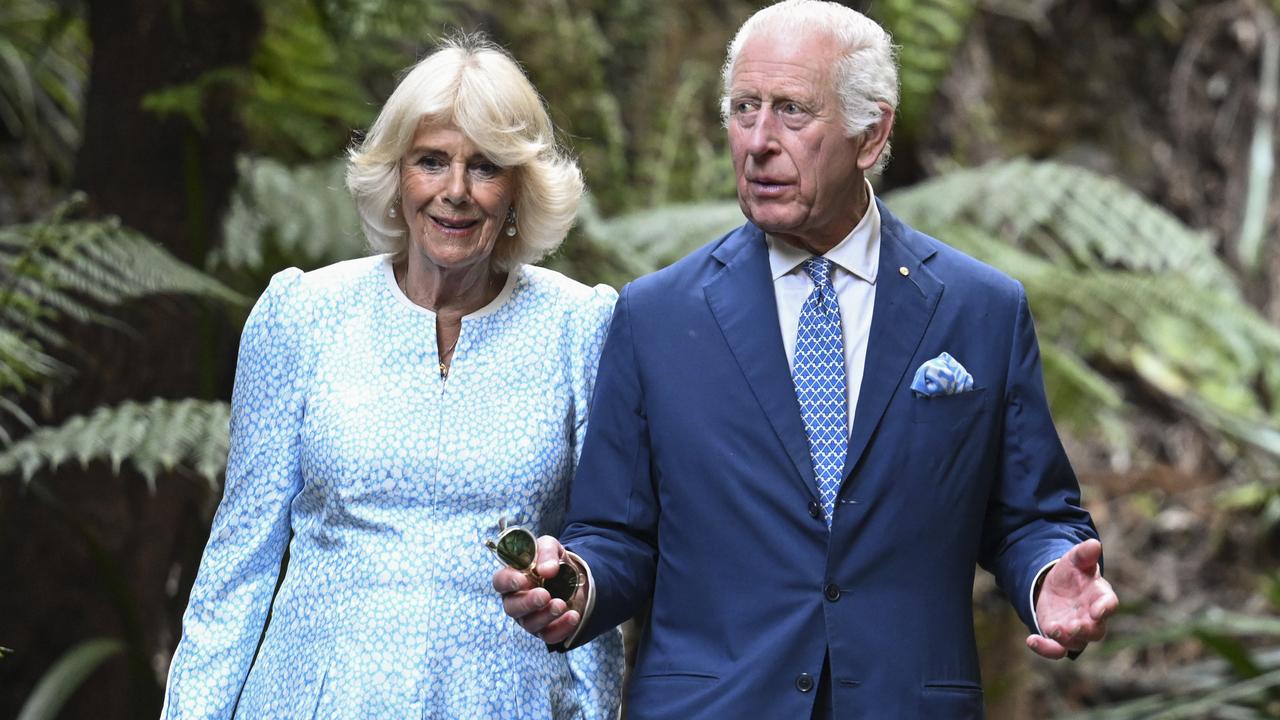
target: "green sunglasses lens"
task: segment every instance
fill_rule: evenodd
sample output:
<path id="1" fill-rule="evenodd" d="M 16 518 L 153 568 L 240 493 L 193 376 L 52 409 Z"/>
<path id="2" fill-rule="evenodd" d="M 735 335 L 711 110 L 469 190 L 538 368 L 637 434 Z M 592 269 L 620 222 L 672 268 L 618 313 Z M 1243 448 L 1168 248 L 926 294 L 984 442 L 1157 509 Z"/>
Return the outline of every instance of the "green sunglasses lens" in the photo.
<path id="1" fill-rule="evenodd" d="M 580 581 L 578 572 L 572 565 L 566 562 L 561 562 L 556 576 L 545 581 L 543 587 L 548 590 L 552 598 L 560 599 L 566 602 L 570 601 L 579 586 Z"/>
<path id="2" fill-rule="evenodd" d="M 533 566 L 536 555 L 536 540 L 530 532 L 522 528 L 512 528 L 504 533 L 498 540 L 495 551 L 504 563 L 515 569 L 524 571 L 529 569 Z"/>

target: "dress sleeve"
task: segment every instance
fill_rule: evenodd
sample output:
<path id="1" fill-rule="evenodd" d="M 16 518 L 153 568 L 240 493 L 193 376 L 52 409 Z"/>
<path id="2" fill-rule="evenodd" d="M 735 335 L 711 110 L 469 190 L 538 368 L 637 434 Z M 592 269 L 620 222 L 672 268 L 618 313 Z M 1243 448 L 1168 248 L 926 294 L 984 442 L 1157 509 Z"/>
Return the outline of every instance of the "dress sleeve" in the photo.
<path id="1" fill-rule="evenodd" d="M 573 677 L 581 719 L 586 720 L 612 720 L 616 718 L 621 698 L 621 686 L 624 669 L 623 643 L 620 630 L 614 629 L 567 653 L 566 657 Z M 571 360 L 574 382 L 574 404 L 573 453 L 575 470 L 581 453 L 582 442 L 587 428 L 587 417 L 595 382 L 597 366 L 618 293 L 608 286 L 599 285 L 585 304 L 578 312 L 575 319 L 575 351 Z"/>
<path id="2" fill-rule="evenodd" d="M 580 458 L 582 445 L 588 421 L 588 416 L 600 357 L 618 295 L 611 287 L 602 284 L 594 287 L 591 296 L 575 315 L 574 348 L 570 362 L 572 370 L 574 407 L 573 452 L 575 470 Z"/>
<path id="3" fill-rule="evenodd" d="M 242 333 L 232 400 L 229 454 L 223 493 L 183 619 L 182 636 L 171 663 L 162 718 L 231 718 L 251 665 L 270 608 L 283 554 L 290 537 L 290 503 L 301 488 L 299 433 L 304 407 L 305 352 L 301 341 L 308 325 L 295 296 L 301 272 L 294 267 L 276 274 L 250 314 Z"/>

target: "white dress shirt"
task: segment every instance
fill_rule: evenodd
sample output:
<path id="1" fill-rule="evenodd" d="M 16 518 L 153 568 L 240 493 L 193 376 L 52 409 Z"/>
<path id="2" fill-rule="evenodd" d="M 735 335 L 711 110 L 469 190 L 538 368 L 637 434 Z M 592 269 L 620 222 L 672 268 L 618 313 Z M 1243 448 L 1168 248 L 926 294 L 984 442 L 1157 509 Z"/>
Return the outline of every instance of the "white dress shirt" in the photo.
<path id="1" fill-rule="evenodd" d="M 838 298 L 840 312 L 846 375 L 848 429 L 852 428 L 863 374 L 874 305 L 880 245 L 880 216 L 872 188 L 867 182 L 868 207 L 860 221 L 843 240 L 823 256 L 833 263 L 831 279 Z M 803 264 L 813 254 L 774 237 L 766 234 L 772 276 L 784 349 L 789 363 L 793 369 L 794 352 L 802 306 L 815 287 Z"/>

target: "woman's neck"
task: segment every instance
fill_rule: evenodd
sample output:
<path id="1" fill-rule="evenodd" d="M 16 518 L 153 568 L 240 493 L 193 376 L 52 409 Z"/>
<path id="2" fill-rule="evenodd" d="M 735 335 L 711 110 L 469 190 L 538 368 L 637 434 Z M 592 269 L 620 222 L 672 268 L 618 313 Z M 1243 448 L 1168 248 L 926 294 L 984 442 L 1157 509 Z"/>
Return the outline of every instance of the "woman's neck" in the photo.
<path id="1" fill-rule="evenodd" d="M 456 319 L 472 313 L 486 306 L 496 298 L 505 283 L 506 273 L 497 271 L 487 260 L 460 268 L 441 268 L 411 249 L 403 263 L 397 263 L 394 269 L 397 282 L 408 299 L 418 305 L 433 311 L 442 318 Z"/>

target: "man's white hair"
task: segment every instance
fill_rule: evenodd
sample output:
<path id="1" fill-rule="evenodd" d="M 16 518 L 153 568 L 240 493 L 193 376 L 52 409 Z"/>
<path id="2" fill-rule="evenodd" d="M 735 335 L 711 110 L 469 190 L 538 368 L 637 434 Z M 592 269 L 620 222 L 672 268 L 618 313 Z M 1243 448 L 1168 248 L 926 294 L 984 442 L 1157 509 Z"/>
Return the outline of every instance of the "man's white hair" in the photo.
<path id="1" fill-rule="evenodd" d="M 842 56 L 836 65 L 832 80 L 840 103 L 847 136 L 854 137 L 865 132 L 881 120 L 882 111 L 877 103 L 884 102 L 896 111 L 899 98 L 898 70 L 895 53 L 889 34 L 879 25 L 861 13 L 839 4 L 822 0 L 784 0 L 757 11 L 743 24 L 729 45 L 726 59 L 722 69 L 723 91 L 721 106 L 722 120 L 727 124 L 731 109 L 730 99 L 734 69 L 740 50 L 755 33 L 765 30 L 784 35 L 826 32 L 837 41 Z M 890 148 L 887 143 L 872 173 L 879 173 L 888 161 Z"/>

